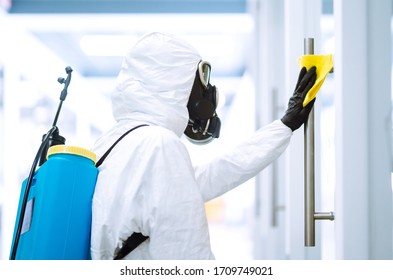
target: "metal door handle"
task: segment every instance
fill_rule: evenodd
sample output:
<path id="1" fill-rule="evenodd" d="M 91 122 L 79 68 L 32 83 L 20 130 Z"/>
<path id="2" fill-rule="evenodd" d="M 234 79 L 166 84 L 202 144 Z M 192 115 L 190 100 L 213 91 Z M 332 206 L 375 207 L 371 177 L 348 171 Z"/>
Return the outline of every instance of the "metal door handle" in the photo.
<path id="1" fill-rule="evenodd" d="M 314 155 L 315 147 L 315 141 L 314 137 L 315 133 L 314 114 L 314 107 L 310 113 L 308 119 L 304 125 L 304 203 L 305 201 L 304 209 L 305 245 L 307 247 L 315 247 L 315 220 L 334 220 L 334 212 L 315 212 L 315 153 Z M 304 54 L 314 54 L 314 38 L 304 38 Z"/>

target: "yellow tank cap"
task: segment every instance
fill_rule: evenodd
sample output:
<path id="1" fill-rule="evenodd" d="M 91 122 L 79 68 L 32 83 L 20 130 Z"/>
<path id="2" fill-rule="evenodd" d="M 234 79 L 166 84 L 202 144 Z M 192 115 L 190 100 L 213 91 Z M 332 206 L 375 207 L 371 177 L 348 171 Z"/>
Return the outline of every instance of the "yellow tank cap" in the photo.
<path id="1" fill-rule="evenodd" d="M 56 146 L 51 146 L 48 150 L 47 155 L 47 159 L 50 155 L 57 154 L 70 154 L 79 155 L 87 158 L 91 160 L 95 163 L 96 163 L 96 154 L 93 152 L 89 150 L 79 147 L 75 146 L 59 145 L 54 145 Z"/>

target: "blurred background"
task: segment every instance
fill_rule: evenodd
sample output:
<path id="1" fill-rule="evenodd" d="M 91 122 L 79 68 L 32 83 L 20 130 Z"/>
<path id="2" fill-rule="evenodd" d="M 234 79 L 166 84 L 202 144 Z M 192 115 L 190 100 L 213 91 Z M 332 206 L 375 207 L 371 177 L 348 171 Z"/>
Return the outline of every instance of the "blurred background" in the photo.
<path id="1" fill-rule="evenodd" d="M 195 164 L 207 161 L 233 147 L 261 127 L 282 116 L 295 85 L 299 70 L 297 59 L 303 55 L 303 38 L 314 37 L 316 54 L 333 54 L 335 62 L 334 73 L 328 75 L 315 104 L 316 126 L 316 210 L 335 212 L 336 221 L 316 221 L 316 247 L 304 247 L 303 164 L 303 128 L 296 132 L 288 149 L 283 156 L 254 179 L 206 205 L 213 251 L 218 259 L 391 259 L 393 250 L 392 217 L 392 154 L 391 29 L 392 1 L 286 0 L 8 0 L 0 0 L 0 259 L 8 259 L 21 183 L 27 176 L 42 137 L 51 128 L 63 86 L 57 82 L 57 77 L 66 77 L 65 66 L 71 66 L 74 71 L 68 95 L 59 118 L 58 127 L 67 144 L 90 148 L 101 134 L 113 125 L 110 94 L 124 55 L 137 39 L 147 32 L 158 31 L 173 33 L 189 41 L 212 66 L 211 82 L 218 87 L 220 96 L 218 113 L 222 121 L 221 137 L 206 146 L 195 146 L 185 141 Z"/>

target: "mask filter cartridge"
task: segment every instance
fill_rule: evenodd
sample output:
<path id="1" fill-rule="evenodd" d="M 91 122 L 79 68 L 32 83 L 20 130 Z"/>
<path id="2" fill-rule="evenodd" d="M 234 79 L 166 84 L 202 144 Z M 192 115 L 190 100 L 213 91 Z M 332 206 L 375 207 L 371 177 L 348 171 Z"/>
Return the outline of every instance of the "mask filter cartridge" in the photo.
<path id="1" fill-rule="evenodd" d="M 218 103 L 218 93 L 217 88 L 209 83 L 210 75 L 210 64 L 205 61 L 201 61 L 198 66 L 198 68 L 187 106 L 189 114 L 189 121 L 185 133 L 189 141 L 196 144 L 206 144 L 219 137 L 221 122 L 216 112 L 216 110 Z"/>

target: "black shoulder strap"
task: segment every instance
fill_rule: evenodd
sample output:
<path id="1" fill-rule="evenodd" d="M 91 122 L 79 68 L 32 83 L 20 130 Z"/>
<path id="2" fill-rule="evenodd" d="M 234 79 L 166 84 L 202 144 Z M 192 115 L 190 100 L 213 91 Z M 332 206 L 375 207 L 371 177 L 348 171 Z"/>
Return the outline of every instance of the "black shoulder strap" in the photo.
<path id="1" fill-rule="evenodd" d="M 148 237 L 143 235 L 140 233 L 135 233 L 135 232 L 126 240 L 116 256 L 115 256 L 114 260 L 120 260 L 122 259 L 137 247 L 144 241 L 147 239 L 148 239 Z"/>
<path id="2" fill-rule="evenodd" d="M 125 241 L 122 247 L 118 253 L 115 257 L 114 260 L 119 260 L 123 258 L 127 255 L 144 241 L 148 238 L 140 233 L 132 233 L 130 237 Z M 97 168 L 101 165 L 112 150 L 123 138 L 131 132 L 138 128 L 145 126 L 147 126 L 146 124 L 142 124 L 142 125 L 137 126 L 129 130 L 120 137 L 106 152 L 97 162 L 96 165 Z"/>
<path id="3" fill-rule="evenodd" d="M 148 125 L 144 124 L 141 124 L 143 125 L 139 125 L 129 130 L 120 137 L 106 152 L 97 162 L 96 165 L 96 167 L 99 167 L 103 162 L 112 150 L 118 143 L 119 142 L 127 135 L 134 130 L 141 127 L 146 126 Z"/>

